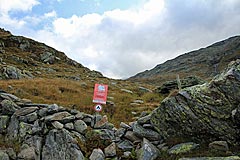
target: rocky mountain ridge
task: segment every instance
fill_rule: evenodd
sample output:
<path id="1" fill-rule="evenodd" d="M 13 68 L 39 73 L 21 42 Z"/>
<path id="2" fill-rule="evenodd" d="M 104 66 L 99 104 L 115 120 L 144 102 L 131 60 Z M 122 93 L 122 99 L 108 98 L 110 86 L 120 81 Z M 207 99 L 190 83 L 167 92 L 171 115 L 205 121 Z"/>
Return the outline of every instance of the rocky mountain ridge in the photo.
<path id="1" fill-rule="evenodd" d="M 197 76 L 204 79 L 210 79 L 221 72 L 225 68 L 227 67 L 228 63 L 239 58 L 240 58 L 240 36 L 235 36 L 225 40 L 215 43 L 205 48 L 202 48 L 198 50 L 183 54 L 171 60 L 169 60 L 162 64 L 157 65 L 157 66 L 150 70 L 147 70 L 143 72 L 139 73 L 134 76 L 129 78 L 129 80 L 147 82 L 145 83 L 150 83 L 158 85 L 168 80 L 172 80 L 176 79 L 177 74 L 182 78 L 190 76 Z"/>
<path id="2" fill-rule="evenodd" d="M 19 79 L 23 78 L 44 77 L 51 77 L 56 78 L 56 77 L 72 79 L 79 79 L 87 77 L 104 77 L 100 72 L 92 71 L 79 63 L 69 58 L 62 52 L 60 52 L 51 47 L 44 44 L 25 37 L 12 35 L 10 32 L 0 28 L 0 79 Z"/>

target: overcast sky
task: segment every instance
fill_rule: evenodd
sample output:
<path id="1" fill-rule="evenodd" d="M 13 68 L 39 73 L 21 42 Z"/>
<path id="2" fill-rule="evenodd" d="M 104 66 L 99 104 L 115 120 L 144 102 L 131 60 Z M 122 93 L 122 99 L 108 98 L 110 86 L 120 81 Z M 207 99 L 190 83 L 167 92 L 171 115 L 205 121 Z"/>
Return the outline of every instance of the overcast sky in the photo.
<path id="1" fill-rule="evenodd" d="M 29 37 L 51 46 L 60 51 L 65 52 L 67 56 L 77 61 L 90 69 L 100 71 L 106 76 L 113 78 L 126 78 L 144 70 L 153 68 L 155 66 L 186 52 L 205 47 L 215 42 L 240 34 L 240 0 L 0 0 L 0 27 L 10 31 L 14 34 Z"/>

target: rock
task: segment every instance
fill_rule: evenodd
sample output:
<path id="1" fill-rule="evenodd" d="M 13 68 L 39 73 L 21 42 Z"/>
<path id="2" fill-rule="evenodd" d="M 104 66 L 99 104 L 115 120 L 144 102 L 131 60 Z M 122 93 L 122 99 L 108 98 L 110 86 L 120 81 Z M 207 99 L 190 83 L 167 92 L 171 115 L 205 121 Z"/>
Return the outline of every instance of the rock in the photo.
<path id="1" fill-rule="evenodd" d="M 17 139 L 18 138 L 19 128 L 19 122 L 16 116 L 14 115 L 13 115 L 10 120 L 10 122 L 7 129 L 7 135 L 8 139 L 13 140 Z"/>
<path id="2" fill-rule="evenodd" d="M 19 154 L 18 153 L 18 158 L 26 160 L 35 160 L 35 155 L 36 157 L 35 152 L 35 148 L 33 147 L 28 147 L 28 148 L 21 150 Z"/>
<path id="3" fill-rule="evenodd" d="M 42 150 L 42 159 L 57 160 L 68 160 L 72 159 L 77 160 L 84 160 L 84 157 L 82 153 L 77 145 L 74 145 L 74 140 L 68 131 L 64 129 L 59 130 L 53 129 L 54 130 L 50 130 L 46 137 L 45 143 Z"/>
<path id="4" fill-rule="evenodd" d="M 142 86 L 138 87 L 138 88 L 141 93 L 146 93 L 151 92 L 153 91 L 144 87 L 140 87 Z"/>
<path id="5" fill-rule="evenodd" d="M 34 132 L 32 132 L 33 125 L 23 122 L 20 122 L 19 125 L 19 137 L 23 138 L 27 135 L 30 135 Z"/>
<path id="6" fill-rule="evenodd" d="M 127 129 L 132 128 L 130 126 L 123 122 L 121 122 L 120 125 L 120 127 Z"/>
<path id="7" fill-rule="evenodd" d="M 96 128 L 96 129 L 104 127 L 108 122 L 108 119 L 106 115 L 105 115 L 98 120 L 96 118 L 96 124 L 95 122 L 94 128 Z"/>
<path id="8" fill-rule="evenodd" d="M 28 73 L 26 71 L 25 73 L 16 67 L 12 66 L 7 66 L 3 67 L 0 71 L 0 77 L 2 77 L 4 79 L 17 79 L 28 78 L 32 78 L 34 77 L 30 74 L 26 74 Z"/>
<path id="9" fill-rule="evenodd" d="M 140 138 L 135 135 L 133 131 L 127 131 L 125 135 L 124 134 L 124 138 L 125 138 L 131 141 L 132 142 L 139 142 L 142 140 Z"/>
<path id="10" fill-rule="evenodd" d="M 82 134 L 86 132 L 87 128 L 87 126 L 85 122 L 81 120 L 77 120 L 76 122 L 75 120 L 74 126 L 75 130 L 80 133 L 82 133 Z"/>
<path id="11" fill-rule="evenodd" d="M 112 157 L 116 156 L 116 145 L 114 142 L 108 146 L 104 149 L 105 156 L 108 157 Z"/>
<path id="12" fill-rule="evenodd" d="M 134 123 L 133 127 L 133 131 L 136 136 L 140 137 L 144 137 L 150 140 L 160 140 L 161 138 L 161 136 L 155 131 L 150 129 L 146 129 L 141 126 L 140 124 L 136 123 Z"/>
<path id="13" fill-rule="evenodd" d="M 57 129 L 62 129 L 64 125 L 61 123 L 57 121 L 53 121 L 55 122 L 52 122 L 53 127 Z"/>
<path id="14" fill-rule="evenodd" d="M 155 160 L 157 158 L 159 154 L 159 150 L 145 138 L 144 138 L 142 143 L 142 147 L 141 148 L 137 153 L 138 160 Z"/>
<path id="15" fill-rule="evenodd" d="M 142 117 L 137 120 L 138 124 L 143 124 L 150 123 L 151 115 L 147 115 L 147 116 Z"/>
<path id="16" fill-rule="evenodd" d="M 6 151 L 10 159 L 16 159 L 17 155 L 16 157 L 16 152 L 12 149 L 14 148 L 8 148 Z M 0 157 L 0 159 L 1 159 L 1 158 Z"/>
<path id="17" fill-rule="evenodd" d="M 42 54 L 41 55 L 41 61 L 43 61 L 45 63 L 53 64 L 55 62 L 56 58 L 53 54 L 54 53 L 46 52 Z"/>
<path id="18" fill-rule="evenodd" d="M 8 154 L 1 150 L 0 151 L 0 160 L 9 160 L 9 158 Z"/>
<path id="19" fill-rule="evenodd" d="M 0 133 L 4 133 L 6 128 L 7 128 L 9 121 L 10 118 L 8 116 L 4 115 L 2 116 L 0 116 Z"/>
<path id="20" fill-rule="evenodd" d="M 145 102 L 142 100 L 134 100 L 133 103 L 139 104 L 143 104 Z"/>
<path id="21" fill-rule="evenodd" d="M 124 152 L 122 157 L 125 158 L 130 158 L 130 157 L 132 153 L 130 151 L 126 151 Z"/>
<path id="22" fill-rule="evenodd" d="M 71 129 L 70 130 L 74 129 L 74 127 L 73 123 L 67 123 L 63 126 L 67 129 Z"/>
<path id="23" fill-rule="evenodd" d="M 209 144 L 209 146 L 210 149 L 221 151 L 228 151 L 229 149 L 228 145 L 226 141 L 215 141 Z"/>
<path id="24" fill-rule="evenodd" d="M 129 90 L 125 89 L 121 89 L 121 91 L 126 93 L 133 94 L 133 92 Z"/>
<path id="25" fill-rule="evenodd" d="M 51 114 L 55 113 L 59 111 L 59 106 L 56 104 L 51 104 L 53 105 L 48 105 L 47 108 L 48 110 L 46 111 L 50 114 Z"/>
<path id="26" fill-rule="evenodd" d="M 189 143 L 184 143 L 178 144 L 169 149 L 168 152 L 170 154 L 174 154 L 176 155 L 190 152 L 200 146 L 198 145 L 200 144 L 198 144 L 191 142 L 187 142 Z"/>
<path id="27" fill-rule="evenodd" d="M 21 108 L 15 112 L 15 115 L 20 116 L 24 116 L 31 113 L 36 111 L 38 108 L 39 107 L 23 107 L 25 108 Z"/>
<path id="28" fill-rule="evenodd" d="M 4 99 L 1 103 L 1 107 L 0 105 L 3 114 L 10 115 L 11 115 L 20 108 L 20 107 L 16 105 L 13 101 L 5 99 L 5 101 Z"/>
<path id="29" fill-rule="evenodd" d="M 99 149 L 94 149 L 92 153 L 89 158 L 91 160 L 104 160 L 105 158 L 105 156 L 102 150 L 98 148 Z"/>
<path id="30" fill-rule="evenodd" d="M 238 143 L 239 134 L 235 126 L 236 126 L 235 122 L 230 119 L 232 115 L 232 111 L 237 108 L 240 102 L 240 77 L 240 61 L 234 63 L 224 72 L 220 75 L 213 79 L 211 82 L 186 88 L 183 90 L 184 94 L 181 92 L 175 96 L 169 97 L 162 101 L 161 105 L 151 113 L 151 117 L 150 121 L 155 130 L 164 138 L 166 139 L 171 136 L 172 137 L 182 137 L 182 136 L 190 138 L 193 137 L 198 139 L 201 141 L 213 141 L 216 139 L 220 138 L 225 141 L 236 144 Z"/>
<path id="31" fill-rule="evenodd" d="M 46 116 L 45 119 L 47 121 L 59 121 L 66 117 L 70 116 L 71 114 L 65 111 L 66 112 L 59 112 L 52 115 Z"/>
<path id="32" fill-rule="evenodd" d="M 181 158 L 178 160 L 240 160 L 240 157 L 238 156 L 231 156 L 227 157 L 202 157 L 188 158 Z"/>
<path id="33" fill-rule="evenodd" d="M 121 128 L 117 129 L 117 131 L 115 132 L 115 136 L 120 138 L 125 134 L 126 130 L 127 129 Z"/>
<path id="34" fill-rule="evenodd" d="M 133 147 L 133 146 L 132 142 L 131 142 L 127 140 L 123 140 L 117 143 L 118 148 L 122 149 L 124 151 L 132 151 Z"/>
<path id="35" fill-rule="evenodd" d="M 168 81 L 164 83 L 159 87 L 154 90 L 154 92 L 160 93 L 162 94 L 166 94 L 170 93 L 171 90 L 178 89 L 178 85 L 177 80 L 171 80 L 173 81 Z M 181 87 L 182 89 L 188 87 L 196 85 L 206 83 L 203 80 L 198 77 L 194 76 L 190 76 L 180 80 L 181 82 Z"/>
<path id="36" fill-rule="evenodd" d="M 65 123 L 73 122 L 75 120 L 75 116 L 74 115 L 70 115 L 72 116 L 65 117 L 61 120 L 60 121 L 60 122 Z"/>
<path id="37" fill-rule="evenodd" d="M 28 123 L 29 122 L 31 123 L 37 120 L 38 118 L 38 116 L 36 112 L 32 112 L 34 113 L 31 113 L 25 116 L 25 117 Z"/>
<path id="38" fill-rule="evenodd" d="M 43 117 L 47 115 L 48 109 L 46 108 L 42 108 L 38 111 L 38 115 L 41 117 Z"/>

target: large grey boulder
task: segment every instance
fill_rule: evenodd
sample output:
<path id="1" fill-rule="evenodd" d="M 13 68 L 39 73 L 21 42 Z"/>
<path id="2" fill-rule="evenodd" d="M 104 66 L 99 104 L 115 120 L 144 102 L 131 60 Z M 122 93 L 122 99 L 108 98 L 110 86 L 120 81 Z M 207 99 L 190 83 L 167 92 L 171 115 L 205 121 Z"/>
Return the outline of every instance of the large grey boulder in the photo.
<path id="1" fill-rule="evenodd" d="M 74 140 L 70 133 L 66 130 L 65 129 L 59 130 L 53 129 L 52 131 L 51 129 L 46 137 L 45 143 L 43 147 L 42 154 L 42 159 L 47 160 L 47 159 L 56 160 L 84 160 L 84 157 L 82 153 L 77 145 L 74 145 Z"/>
<path id="2" fill-rule="evenodd" d="M 240 61 L 235 61 L 237 62 L 232 63 L 226 71 L 212 80 L 210 83 L 206 83 L 202 85 L 198 85 L 181 90 L 177 95 L 173 97 L 169 97 L 164 100 L 159 107 L 152 112 L 150 121 L 155 130 L 164 138 L 173 137 L 185 137 L 189 139 L 194 138 L 204 141 L 213 141 L 219 139 L 224 140 L 230 143 L 239 143 L 239 128 L 235 128 L 236 124 L 232 119 L 232 111 L 237 108 L 240 102 Z"/>

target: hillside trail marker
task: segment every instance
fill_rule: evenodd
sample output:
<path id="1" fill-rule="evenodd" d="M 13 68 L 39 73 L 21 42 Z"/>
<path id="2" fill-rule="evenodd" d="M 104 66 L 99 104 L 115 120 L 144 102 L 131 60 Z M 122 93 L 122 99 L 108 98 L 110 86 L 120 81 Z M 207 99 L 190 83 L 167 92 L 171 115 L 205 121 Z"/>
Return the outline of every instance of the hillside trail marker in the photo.
<path id="1" fill-rule="evenodd" d="M 94 91 L 93 99 L 93 103 L 94 103 L 98 104 L 94 106 L 94 110 L 97 112 L 98 112 L 102 111 L 102 107 L 101 104 L 106 104 L 107 99 L 108 85 L 100 84 L 95 84 Z"/>

